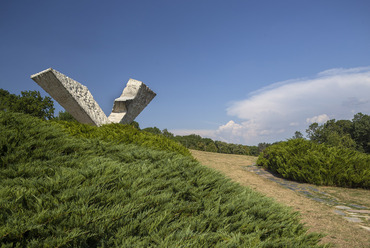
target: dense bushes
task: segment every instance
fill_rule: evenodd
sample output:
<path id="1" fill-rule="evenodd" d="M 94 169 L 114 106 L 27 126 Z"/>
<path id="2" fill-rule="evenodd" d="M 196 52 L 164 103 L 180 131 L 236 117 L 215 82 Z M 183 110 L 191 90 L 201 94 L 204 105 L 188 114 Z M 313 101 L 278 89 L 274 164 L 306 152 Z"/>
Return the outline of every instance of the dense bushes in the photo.
<path id="1" fill-rule="evenodd" d="M 0 112 L 0 153 L 1 157 L 0 172 L 0 242 L 3 247 L 194 247 L 316 247 L 319 237 L 315 234 L 306 234 L 305 229 L 294 214 L 287 209 L 256 193 L 231 182 L 219 174 L 202 166 L 190 157 L 171 152 L 153 150 L 137 145 L 102 141 L 99 131 L 91 129 L 94 137 L 98 132 L 97 138 L 76 138 L 65 133 L 58 125 L 20 114 Z"/>
<path id="2" fill-rule="evenodd" d="M 324 185 L 348 187 L 355 187 L 370 188 L 370 155 L 358 152 L 350 149 L 346 149 L 335 147 L 331 147 L 302 139 L 291 139 L 291 140 L 273 145 L 268 148 L 258 157 L 257 164 L 281 175 L 282 177 L 302 182 L 312 183 L 318 185 Z"/>
<path id="3" fill-rule="evenodd" d="M 11 94 L 7 91 L 3 89 L 0 89 L 0 111 L 7 111 L 23 113 L 27 114 L 44 119 L 52 119 L 54 116 L 54 104 L 51 98 L 47 96 L 46 97 L 42 97 L 39 91 L 22 91 L 20 96 L 16 96 L 18 95 Z"/>
<path id="4" fill-rule="evenodd" d="M 67 132 L 73 136 L 78 137 L 91 138 L 97 138 L 101 140 L 113 142 L 119 144 L 119 143 L 130 144 L 134 144 L 156 149 L 161 150 L 176 152 L 181 154 L 190 156 L 190 152 L 183 146 L 177 142 L 169 139 L 160 135 L 156 135 L 151 133 L 141 131 L 137 129 L 130 125 L 125 125 L 116 123 L 104 125 L 100 127 L 92 126 L 86 124 L 82 124 L 77 122 L 63 121 L 56 122 L 64 128 Z"/>

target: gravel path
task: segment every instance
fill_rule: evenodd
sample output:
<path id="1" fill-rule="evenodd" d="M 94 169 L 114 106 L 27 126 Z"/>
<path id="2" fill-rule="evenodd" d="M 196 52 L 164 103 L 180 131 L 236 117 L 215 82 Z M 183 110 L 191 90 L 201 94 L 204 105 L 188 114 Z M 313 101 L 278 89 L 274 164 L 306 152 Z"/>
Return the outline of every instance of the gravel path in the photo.
<path id="1" fill-rule="evenodd" d="M 293 210 L 300 212 L 303 223 L 309 228 L 309 232 L 321 232 L 327 235 L 322 239 L 322 243 L 332 243 L 335 247 L 352 248 L 370 248 L 370 232 L 363 227 L 364 222 L 353 222 L 354 219 L 345 219 L 344 217 L 352 218 L 350 213 L 365 216 L 365 213 L 351 212 L 352 211 L 367 210 L 358 207 L 345 205 L 338 201 L 334 198 L 316 188 L 315 186 L 307 184 L 299 184 L 295 185 L 293 182 L 279 178 L 265 171 L 261 168 L 253 166 L 258 158 L 241 155 L 221 154 L 191 150 L 193 156 L 203 165 L 218 171 L 234 181 L 244 186 L 249 187 L 268 197 L 273 198 L 278 202 L 286 206 L 290 206 Z M 313 198 L 321 199 L 315 201 Z M 326 202 L 322 199 L 328 199 Z"/>
<path id="2" fill-rule="evenodd" d="M 365 206 L 347 203 L 338 201 L 338 199 L 331 195 L 323 191 L 312 185 L 308 184 L 300 183 L 284 179 L 266 170 L 261 167 L 254 165 L 248 166 L 243 166 L 243 169 L 247 171 L 252 172 L 262 177 L 275 182 L 282 186 L 295 192 L 299 193 L 308 198 L 318 202 L 326 204 L 335 208 L 333 212 L 341 216 L 348 221 L 358 223 L 360 227 L 370 232 L 370 227 L 369 223 L 370 217 L 370 210 Z"/>

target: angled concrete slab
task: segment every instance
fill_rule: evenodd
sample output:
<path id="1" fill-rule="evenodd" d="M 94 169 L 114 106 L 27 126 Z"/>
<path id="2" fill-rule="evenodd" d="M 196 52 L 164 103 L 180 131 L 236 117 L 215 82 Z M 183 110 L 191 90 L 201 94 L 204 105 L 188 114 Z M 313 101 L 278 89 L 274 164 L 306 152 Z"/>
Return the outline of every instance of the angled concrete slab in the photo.
<path id="1" fill-rule="evenodd" d="M 110 122 L 98 104 L 94 99 L 87 87 L 61 73 L 51 68 L 48 69 L 40 72 L 31 76 L 31 78 L 39 85 L 69 113 L 78 121 L 82 123 L 91 124 L 99 126 Z"/>
<path id="2" fill-rule="evenodd" d="M 117 123 L 128 124 L 132 122 L 142 111 L 151 101 L 156 95 L 151 89 L 142 82 L 134 79 L 129 79 L 129 80 L 120 97 L 115 99 L 112 111 L 108 118 L 110 122 Z"/>
<path id="3" fill-rule="evenodd" d="M 30 76 L 39 85 L 68 112 L 79 122 L 99 126 L 110 123 L 116 123 L 129 124 L 137 117 L 156 95 L 152 90 L 141 81 L 130 79 L 119 98 L 115 99 L 112 112 L 108 118 L 94 99 L 87 87 L 59 72 L 51 68 Z"/>

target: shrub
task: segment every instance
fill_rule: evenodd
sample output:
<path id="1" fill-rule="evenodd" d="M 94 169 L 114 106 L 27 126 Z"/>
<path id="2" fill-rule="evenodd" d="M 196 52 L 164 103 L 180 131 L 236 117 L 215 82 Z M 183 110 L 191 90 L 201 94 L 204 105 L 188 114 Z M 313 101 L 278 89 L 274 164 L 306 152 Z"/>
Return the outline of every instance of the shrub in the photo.
<path id="1" fill-rule="evenodd" d="M 319 235 L 306 233 L 306 229 L 299 221 L 296 214 L 269 199 L 229 181 L 219 174 L 201 165 L 189 156 L 183 156 L 178 153 L 154 150 L 141 146 L 130 144 L 107 142 L 97 138 L 78 138 L 68 135 L 57 126 L 45 121 L 20 114 L 0 112 L 1 147 L 0 186 L 0 242 L 3 247 L 193 247 L 318 247 Z"/>
<path id="2" fill-rule="evenodd" d="M 131 125 L 125 125 L 116 123 L 104 125 L 100 127 L 92 126 L 86 124 L 82 124 L 77 122 L 58 121 L 54 123 L 56 123 L 73 136 L 77 137 L 90 138 L 88 139 L 97 138 L 101 140 L 113 142 L 117 144 L 123 143 L 126 144 L 134 144 L 151 148 L 168 151 L 177 152 L 181 154 L 191 156 L 187 148 L 186 148 L 179 143 L 163 136 L 164 135 L 157 135 L 139 130 Z"/>
<path id="3" fill-rule="evenodd" d="M 329 147 L 323 144 L 319 144 L 303 139 L 293 139 L 288 141 L 279 143 L 269 147 L 258 157 L 257 164 L 279 174 L 285 178 L 301 182 L 305 182 L 320 185 L 348 187 L 355 187 L 370 188 L 370 155 L 349 149 L 345 149 L 336 147 Z"/>
<path id="4" fill-rule="evenodd" d="M 39 91 L 22 91 L 20 96 L 14 95 L 3 89 L 0 89 L 0 110 L 7 111 L 23 113 L 27 114 L 44 119 L 52 119 L 54 116 L 54 104 L 51 98 L 47 96 L 46 97 L 42 97 Z"/>

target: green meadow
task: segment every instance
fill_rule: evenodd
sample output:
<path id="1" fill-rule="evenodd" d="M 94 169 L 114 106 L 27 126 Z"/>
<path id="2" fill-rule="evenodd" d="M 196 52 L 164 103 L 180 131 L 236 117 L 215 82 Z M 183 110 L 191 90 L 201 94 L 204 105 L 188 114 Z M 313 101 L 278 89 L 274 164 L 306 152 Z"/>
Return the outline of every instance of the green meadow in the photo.
<path id="1" fill-rule="evenodd" d="M 109 125 L 98 128 L 75 123 L 69 124 L 63 122 L 43 120 L 23 114 L 0 111 L 0 247 L 319 247 L 320 234 L 308 234 L 297 213 L 256 192 L 232 182 L 220 174 L 203 166 L 192 157 L 186 149 L 174 141 L 134 129 L 130 126 L 118 125 Z"/>

